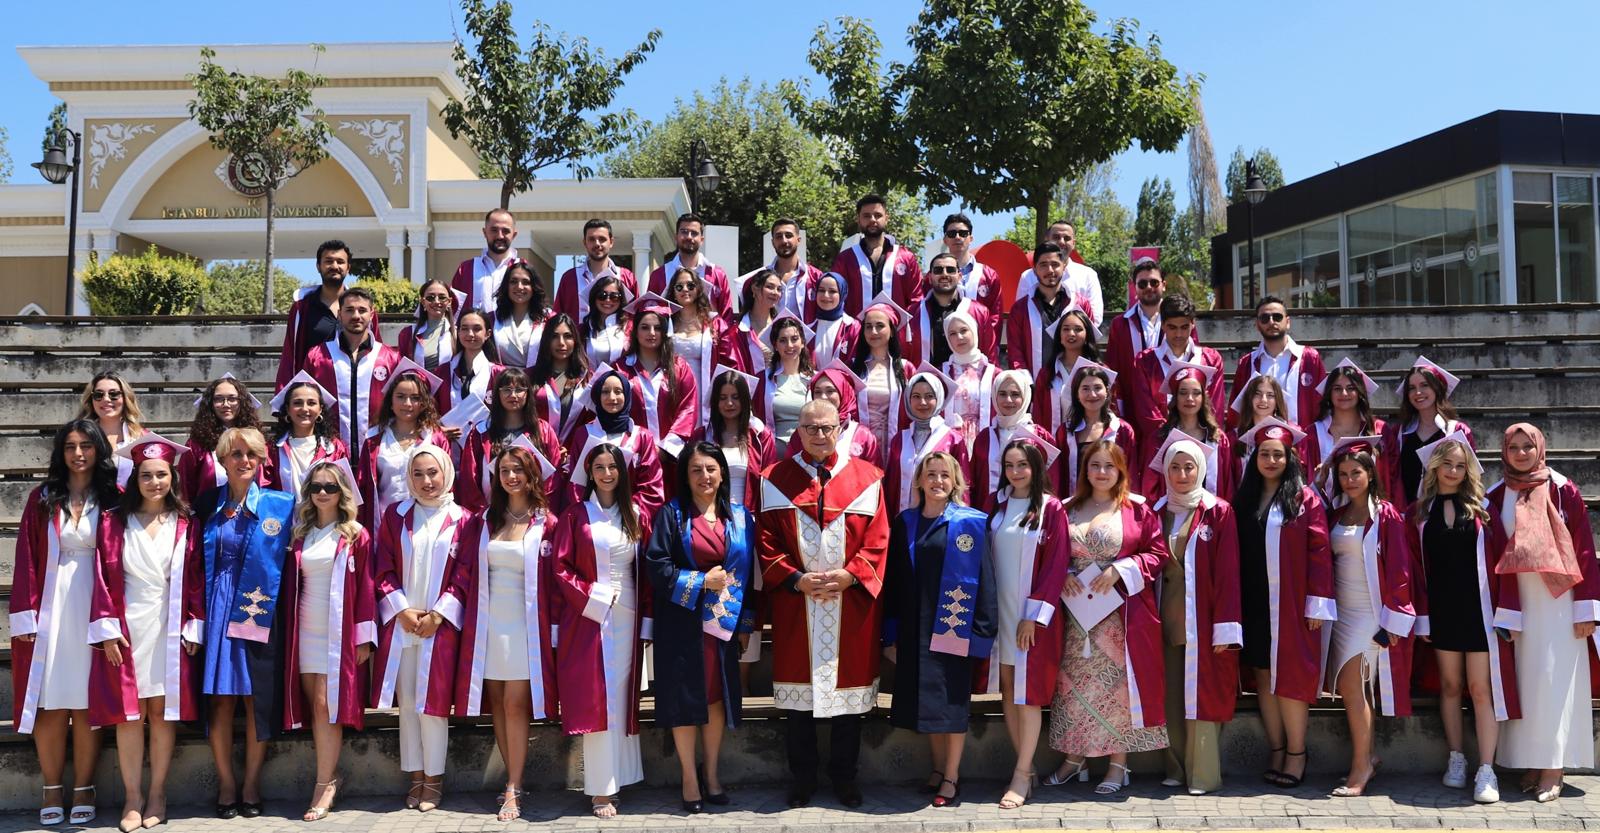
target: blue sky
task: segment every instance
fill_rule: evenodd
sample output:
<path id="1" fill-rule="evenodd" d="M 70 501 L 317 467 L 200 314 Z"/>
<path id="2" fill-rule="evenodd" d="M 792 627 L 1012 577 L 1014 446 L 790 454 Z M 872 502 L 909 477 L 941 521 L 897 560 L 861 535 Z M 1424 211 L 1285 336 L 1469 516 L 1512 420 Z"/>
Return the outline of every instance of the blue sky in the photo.
<path id="1" fill-rule="evenodd" d="M 1271 148 L 1291 182 L 1497 108 L 1600 113 L 1600 93 L 1592 64 L 1600 7 L 1594 0 L 1546 0 L 1517 4 L 1461 0 L 1348 0 L 1340 3 L 1228 0 L 1198 3 L 1173 0 L 1101 0 L 1090 4 L 1103 20 L 1129 16 L 1160 37 L 1164 54 L 1183 71 L 1204 75 L 1204 104 L 1221 165 L 1236 146 Z M 658 51 L 632 75 L 619 101 L 649 119 L 669 113 L 676 99 L 713 86 L 719 77 L 767 82 L 812 77 L 805 59 L 811 33 L 820 23 L 848 13 L 872 20 L 891 57 L 906 57 L 905 33 L 922 4 L 903 0 L 858 4 L 819 0 L 803 3 L 649 3 L 638 0 L 557 4 L 523 1 L 516 17 L 525 33 L 536 13 L 557 30 L 583 35 L 615 55 L 653 26 L 664 30 Z M 7 4 L 6 21 L 11 45 L 446 40 L 461 28 L 455 0 L 276 0 L 271 3 L 164 2 L 160 4 L 93 1 Z M 12 49 L 0 50 L 0 125 L 9 130 L 14 182 L 34 182 L 41 124 L 55 100 Z M 1148 175 L 1172 178 L 1181 205 L 1187 200 L 1184 153 L 1148 154 L 1134 150 L 1118 160 L 1118 192 L 1130 206 Z M 979 218 L 977 237 L 986 240 L 1010 226 L 1010 218 Z"/>

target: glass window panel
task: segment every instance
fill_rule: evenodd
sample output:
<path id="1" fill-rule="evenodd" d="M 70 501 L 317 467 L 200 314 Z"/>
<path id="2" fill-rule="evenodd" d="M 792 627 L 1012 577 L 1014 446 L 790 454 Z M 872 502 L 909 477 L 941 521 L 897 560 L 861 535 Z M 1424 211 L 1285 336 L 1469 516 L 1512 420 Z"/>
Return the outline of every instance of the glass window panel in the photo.
<path id="1" fill-rule="evenodd" d="M 1325 222 L 1306 227 L 1302 232 L 1302 253 L 1304 257 L 1330 252 L 1338 253 L 1339 245 L 1339 220 L 1335 218 Z"/>
<path id="2" fill-rule="evenodd" d="M 1513 176 L 1513 193 L 1515 202 L 1524 202 L 1549 204 L 1552 200 L 1552 188 L 1551 175 L 1546 173 L 1515 172 Z"/>
<path id="3" fill-rule="evenodd" d="M 1392 248 L 1394 241 L 1393 218 L 1393 205 L 1384 204 L 1348 214 L 1347 221 L 1349 253 L 1354 257 Z"/>
<path id="4" fill-rule="evenodd" d="M 1588 177 L 1559 176 L 1557 180 L 1558 214 L 1558 250 L 1560 261 L 1561 300 L 1565 302 L 1587 302 L 1595 300 L 1596 278 L 1596 246 L 1592 180 Z"/>
<path id="5" fill-rule="evenodd" d="M 1443 204 L 1443 189 L 1434 189 L 1395 201 L 1394 217 L 1396 241 L 1407 241 L 1442 235 L 1444 231 Z"/>
<path id="6" fill-rule="evenodd" d="M 1550 202 L 1540 203 L 1517 202 L 1514 207 L 1517 264 L 1516 273 L 1517 299 L 1522 303 L 1555 302 L 1559 300 L 1556 281 L 1556 250 L 1553 207 Z"/>

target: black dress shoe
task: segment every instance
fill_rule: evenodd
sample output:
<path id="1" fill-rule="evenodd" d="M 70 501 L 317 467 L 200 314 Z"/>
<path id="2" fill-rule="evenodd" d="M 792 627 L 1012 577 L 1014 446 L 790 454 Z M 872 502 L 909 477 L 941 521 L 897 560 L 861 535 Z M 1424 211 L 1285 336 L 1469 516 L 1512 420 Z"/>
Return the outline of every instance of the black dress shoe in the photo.
<path id="1" fill-rule="evenodd" d="M 726 806 L 732 803 L 730 797 L 727 792 L 717 793 L 708 793 L 705 794 L 705 801 L 711 804 L 721 806 Z"/>
<path id="2" fill-rule="evenodd" d="M 238 812 L 241 817 L 248 818 L 255 818 L 261 816 L 264 810 L 264 802 L 242 802 L 238 805 L 239 809 Z"/>
<path id="3" fill-rule="evenodd" d="M 847 808 L 859 808 L 863 802 L 863 794 L 857 782 L 853 780 L 834 783 L 834 790 L 835 796 L 840 803 Z"/>
<path id="4" fill-rule="evenodd" d="M 704 812 L 704 801 L 698 799 L 693 801 L 687 800 L 682 800 L 682 807 L 685 812 L 691 814 L 699 814 Z"/>
<path id="5" fill-rule="evenodd" d="M 237 817 L 240 813 L 240 804 L 236 802 L 227 804 L 217 803 L 215 810 L 216 817 L 220 819 L 232 819 Z"/>
<path id="6" fill-rule="evenodd" d="M 790 786 L 787 796 L 787 803 L 790 808 L 806 807 L 810 802 L 815 789 L 815 784 L 797 782 Z"/>

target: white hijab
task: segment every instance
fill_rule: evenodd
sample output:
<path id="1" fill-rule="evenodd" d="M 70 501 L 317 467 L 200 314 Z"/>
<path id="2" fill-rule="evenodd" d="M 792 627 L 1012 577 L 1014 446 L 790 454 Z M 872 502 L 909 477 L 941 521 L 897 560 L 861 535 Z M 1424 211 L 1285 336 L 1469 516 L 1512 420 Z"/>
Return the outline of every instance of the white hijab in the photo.
<path id="1" fill-rule="evenodd" d="M 1186 454 L 1196 463 L 1197 475 L 1194 488 L 1187 492 L 1178 492 L 1172 489 L 1171 479 L 1167 479 L 1167 498 L 1169 506 L 1186 511 L 1192 511 L 1205 499 L 1211 495 L 1204 486 L 1207 470 L 1206 456 L 1204 450 L 1196 443 L 1190 440 L 1181 440 L 1168 446 L 1162 461 L 1163 477 L 1168 478 L 1168 472 L 1175 457 L 1180 454 Z"/>

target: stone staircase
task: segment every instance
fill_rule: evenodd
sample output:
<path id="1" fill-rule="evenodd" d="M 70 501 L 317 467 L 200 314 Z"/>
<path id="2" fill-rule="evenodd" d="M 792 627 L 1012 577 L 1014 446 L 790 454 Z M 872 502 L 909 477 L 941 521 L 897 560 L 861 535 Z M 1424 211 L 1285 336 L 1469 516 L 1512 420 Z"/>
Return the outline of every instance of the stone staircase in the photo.
<path id="1" fill-rule="evenodd" d="M 1298 341 L 1317 346 L 1329 367 L 1349 355 L 1384 387 L 1373 404 L 1386 415 L 1399 404 L 1393 389 L 1419 352 L 1463 377 L 1454 401 L 1481 441 L 1488 481 L 1499 478 L 1498 438 L 1505 425 L 1524 420 L 1543 426 L 1549 436 L 1551 465 L 1582 485 L 1597 527 L 1600 522 L 1600 305 L 1544 305 L 1538 306 L 1296 311 L 1293 332 Z M 102 368 L 116 368 L 137 387 L 148 426 L 175 440 L 183 440 L 197 390 L 229 370 L 264 401 L 270 396 L 282 334 L 282 322 L 258 316 L 233 318 L 0 318 L 0 647 L 9 638 L 8 599 L 18 517 L 27 494 L 43 478 L 52 431 L 75 412 L 83 383 Z M 384 793 L 400 789 L 393 712 L 371 714 L 368 732 L 346 737 L 346 769 L 355 792 Z M 777 781 L 783 779 L 779 732 L 769 698 L 747 697 L 748 729 L 730 736 L 727 761 L 748 780 Z M 1428 770 L 1442 762 L 1442 736 L 1426 704 L 1421 718 L 1380 722 L 1380 744 L 1391 767 Z M 864 778 L 896 782 L 926 763 L 926 744 L 877 720 L 867 732 Z M 502 770 L 485 720 L 460 724 L 452 735 L 452 788 L 475 789 L 494 782 Z M 9 731 L 9 722 L 0 725 L 0 810 L 34 806 L 38 781 L 30 741 Z M 535 729 L 529 786 L 570 785 L 581 779 L 578 746 L 552 725 Z M 175 802 L 209 801 L 215 782 L 202 736 L 191 730 L 182 735 L 173 778 Z M 995 699 L 978 699 L 969 755 L 975 773 L 1009 769 L 1009 748 Z M 312 755 L 308 737 L 275 745 L 269 768 L 269 796 L 298 796 L 311 781 Z M 1257 341 L 1249 312 L 1202 313 L 1201 329 L 1207 344 L 1221 350 L 1229 366 Z M 1340 772 L 1345 729 L 1336 703 L 1314 711 L 1312 771 Z M 1260 738 L 1251 698 L 1225 736 L 1227 767 L 1234 772 L 1259 766 Z M 646 734 L 647 777 L 655 784 L 674 779 L 669 735 L 651 727 Z M 0 715 L 10 716 L 9 648 L 0 648 Z M 114 756 L 101 760 L 103 798 L 113 799 Z M 765 668 L 756 668 L 752 693 L 767 694 Z M 1041 766 L 1053 766 L 1053 753 L 1041 753 Z M 399 318 L 384 328 L 393 333 L 404 323 Z M 1151 772 L 1151 764 L 1135 762 L 1135 770 Z"/>

